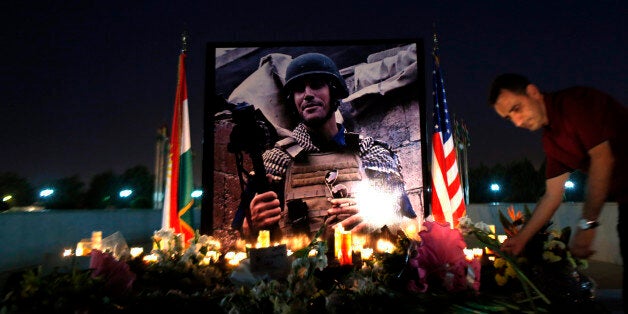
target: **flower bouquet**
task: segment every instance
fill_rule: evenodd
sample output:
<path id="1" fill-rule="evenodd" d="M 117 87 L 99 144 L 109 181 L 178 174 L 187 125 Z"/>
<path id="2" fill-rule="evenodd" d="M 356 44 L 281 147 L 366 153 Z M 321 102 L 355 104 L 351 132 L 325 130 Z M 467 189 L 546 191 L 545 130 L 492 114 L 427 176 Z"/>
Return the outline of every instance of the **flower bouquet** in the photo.
<path id="1" fill-rule="evenodd" d="M 494 283 L 502 292 L 509 291 L 517 300 L 530 302 L 535 309 L 538 304 L 553 310 L 580 309 L 586 308 L 599 310 L 599 304 L 595 302 L 595 292 L 596 286 L 593 280 L 581 272 L 588 266 L 587 261 L 573 257 L 569 251 L 568 243 L 570 238 L 571 230 L 569 226 L 559 230 L 549 228 L 554 224 L 549 222 L 529 241 L 520 255 L 515 257 L 504 253 L 500 250 L 500 244 L 494 233 L 481 223 L 474 224 L 470 219 L 466 218 L 461 221 L 461 227 L 465 233 L 474 235 L 487 247 L 495 252 L 495 260 L 488 265 L 493 273 Z M 523 212 L 518 212 L 510 205 L 507 216 L 500 211 L 499 215 L 500 221 L 507 236 L 512 237 L 518 233 L 532 215 L 530 211 L 526 206 Z M 520 294 L 516 286 L 520 286 L 524 292 Z"/>

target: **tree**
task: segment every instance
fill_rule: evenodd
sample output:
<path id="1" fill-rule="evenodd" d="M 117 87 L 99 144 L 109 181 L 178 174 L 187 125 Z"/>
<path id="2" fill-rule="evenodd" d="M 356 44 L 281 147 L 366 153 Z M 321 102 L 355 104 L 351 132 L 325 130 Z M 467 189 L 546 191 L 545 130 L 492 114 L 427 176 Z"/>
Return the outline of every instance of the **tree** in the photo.
<path id="1" fill-rule="evenodd" d="M 54 181 L 49 185 L 55 190 L 54 194 L 43 202 L 44 206 L 49 209 L 78 209 L 83 208 L 84 204 L 85 193 L 83 190 L 85 184 L 80 179 L 78 175 L 74 175 L 74 176 L 62 178 Z"/>
<path id="2" fill-rule="evenodd" d="M 136 208 L 153 208 L 152 199 L 154 188 L 154 177 L 146 167 L 142 165 L 139 165 L 126 170 L 120 177 L 120 189 L 128 188 L 134 191 L 128 200 L 118 198 L 119 202 L 118 204 L 121 208 L 125 207 Z"/>
<path id="3" fill-rule="evenodd" d="M 0 211 L 8 209 L 15 206 L 26 206 L 31 205 L 34 201 L 34 190 L 30 183 L 24 178 L 13 172 L 0 172 Z M 1 200 L 6 196 L 11 196 L 11 198 L 5 201 Z"/>
<path id="4" fill-rule="evenodd" d="M 469 186 L 471 203 L 504 202 L 536 202 L 544 191 L 544 167 L 537 171 L 529 160 L 524 158 L 523 160 L 513 162 L 505 166 L 501 164 L 497 164 L 490 167 L 483 164 L 470 170 Z M 499 191 L 492 191 L 490 187 L 493 183 L 499 185 Z"/>
<path id="5" fill-rule="evenodd" d="M 85 200 L 85 207 L 92 209 L 102 209 L 114 207 L 117 196 L 120 189 L 120 178 L 110 170 L 96 175 L 91 179 L 88 190 L 87 189 Z"/>
<path id="6" fill-rule="evenodd" d="M 513 162 L 506 167 L 506 173 L 505 178 L 509 193 L 505 196 L 504 201 L 515 202 L 535 202 L 539 199 L 543 192 L 544 186 L 544 177 L 542 173 L 537 172 L 531 162 L 526 157 L 522 160 Z"/>

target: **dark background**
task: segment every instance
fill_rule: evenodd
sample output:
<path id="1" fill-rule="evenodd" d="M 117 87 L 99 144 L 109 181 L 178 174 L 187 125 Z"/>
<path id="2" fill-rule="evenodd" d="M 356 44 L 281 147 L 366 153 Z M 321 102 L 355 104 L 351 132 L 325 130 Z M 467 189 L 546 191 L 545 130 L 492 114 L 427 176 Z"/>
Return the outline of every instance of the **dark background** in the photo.
<path id="1" fill-rule="evenodd" d="M 545 91 L 576 85 L 588 85 L 606 91 L 626 105 L 626 17 L 628 12 L 626 1 L 360 1 L 270 2 L 247 3 L 234 1 L 72 1 L 3 1 L 0 6 L 2 29 L 0 77 L 0 172 L 13 171 L 36 183 L 79 174 L 86 182 L 94 174 L 109 170 L 120 172 L 136 165 L 154 168 L 156 131 L 162 124 L 170 125 L 175 91 L 178 55 L 181 47 L 180 33 L 186 28 L 190 35 L 187 73 L 196 184 L 201 185 L 202 144 L 206 46 L 208 42 L 263 42 L 360 40 L 406 38 L 423 38 L 428 57 L 434 22 L 439 35 L 441 60 L 450 111 L 467 124 L 471 140 L 469 162 L 472 167 L 528 158 L 538 167 L 542 160 L 540 134 L 518 129 L 498 117 L 486 104 L 487 87 L 494 76 L 511 70 L 527 75 Z M 428 115 L 431 111 L 431 58 L 426 58 Z"/>

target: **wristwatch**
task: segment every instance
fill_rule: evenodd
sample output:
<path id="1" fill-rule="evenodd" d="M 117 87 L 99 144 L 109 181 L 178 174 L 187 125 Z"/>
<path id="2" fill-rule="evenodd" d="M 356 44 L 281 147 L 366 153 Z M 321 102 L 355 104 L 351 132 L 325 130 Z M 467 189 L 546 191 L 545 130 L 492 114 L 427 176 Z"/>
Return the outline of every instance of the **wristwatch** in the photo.
<path id="1" fill-rule="evenodd" d="M 592 220 L 580 219 L 578 222 L 578 227 L 583 230 L 587 230 L 595 228 L 599 226 L 600 225 L 598 221 L 596 220 Z"/>

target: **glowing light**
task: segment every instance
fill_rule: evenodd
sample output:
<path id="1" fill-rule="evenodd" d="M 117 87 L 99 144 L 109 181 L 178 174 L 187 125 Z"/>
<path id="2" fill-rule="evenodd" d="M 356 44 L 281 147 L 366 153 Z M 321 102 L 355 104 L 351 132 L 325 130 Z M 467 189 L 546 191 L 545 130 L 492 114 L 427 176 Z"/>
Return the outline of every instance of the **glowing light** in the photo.
<path id="1" fill-rule="evenodd" d="M 467 261 L 471 261 L 475 258 L 473 250 L 471 249 L 464 248 L 463 251 L 465 255 L 465 258 Z"/>
<path id="2" fill-rule="evenodd" d="M 499 242 L 499 243 L 503 243 L 507 238 L 507 236 L 505 235 L 498 235 L 497 238 Z"/>
<path id="3" fill-rule="evenodd" d="M 206 258 L 207 258 L 214 262 L 217 262 L 219 258 L 220 254 L 219 252 L 215 251 L 208 251 L 206 254 Z"/>
<path id="4" fill-rule="evenodd" d="M 564 187 L 567 189 L 574 189 L 575 187 L 575 183 L 572 181 L 569 180 L 565 182 Z"/>
<path id="5" fill-rule="evenodd" d="M 54 194 L 54 190 L 49 188 L 48 188 L 41 190 L 39 194 L 40 197 L 48 197 Z"/>
<path id="6" fill-rule="evenodd" d="M 203 192 L 202 190 L 195 190 L 191 193 L 191 197 L 196 198 L 198 198 L 202 196 Z"/>
<path id="7" fill-rule="evenodd" d="M 258 234 L 257 243 L 256 247 L 259 248 L 266 248 L 270 247 L 270 231 L 268 230 L 260 230 Z"/>
<path id="8" fill-rule="evenodd" d="M 360 252 L 361 252 L 361 258 L 365 260 L 370 260 L 373 254 L 373 249 L 371 248 L 362 248 Z"/>
<path id="9" fill-rule="evenodd" d="M 391 226 L 397 226 L 402 222 L 403 218 L 397 207 L 398 201 L 400 194 L 392 191 L 372 186 L 370 182 L 366 181 L 362 181 L 356 186 L 354 190 L 357 206 L 365 223 L 374 228 L 378 228 L 384 225 Z"/>
<path id="10" fill-rule="evenodd" d="M 63 253 L 62 254 L 63 257 L 68 257 L 73 255 L 72 249 L 64 249 Z"/>
<path id="11" fill-rule="evenodd" d="M 159 259 L 158 255 L 154 254 L 150 254 L 143 257 L 143 261 L 147 263 L 156 263 Z"/>
<path id="12" fill-rule="evenodd" d="M 130 254 L 134 259 L 143 253 L 143 248 L 141 247 L 132 247 L 130 250 Z"/>
<path id="13" fill-rule="evenodd" d="M 472 250 L 475 257 L 479 257 L 478 258 L 482 256 L 483 254 L 483 249 L 481 248 L 473 248 Z"/>
<path id="14" fill-rule="evenodd" d="M 132 190 L 128 189 L 124 189 L 119 192 L 119 196 L 123 198 L 129 197 L 133 192 Z"/>
<path id="15" fill-rule="evenodd" d="M 12 195 L 7 195 L 3 197 L 2 201 L 5 202 L 10 201 L 8 200 L 12 199 Z"/>
<path id="16" fill-rule="evenodd" d="M 381 239 L 380 238 L 377 242 L 376 247 L 379 252 L 390 253 L 394 250 L 394 244 L 389 241 Z"/>
<path id="17" fill-rule="evenodd" d="M 227 260 L 228 264 L 232 266 L 236 266 L 239 265 L 240 261 L 241 261 L 247 257 L 246 253 L 244 252 L 237 252 L 230 251 L 225 254 L 225 259 Z"/>
<path id="18" fill-rule="evenodd" d="M 490 186 L 490 190 L 494 192 L 496 192 L 500 191 L 500 187 L 499 184 L 495 183 L 492 183 Z"/>

